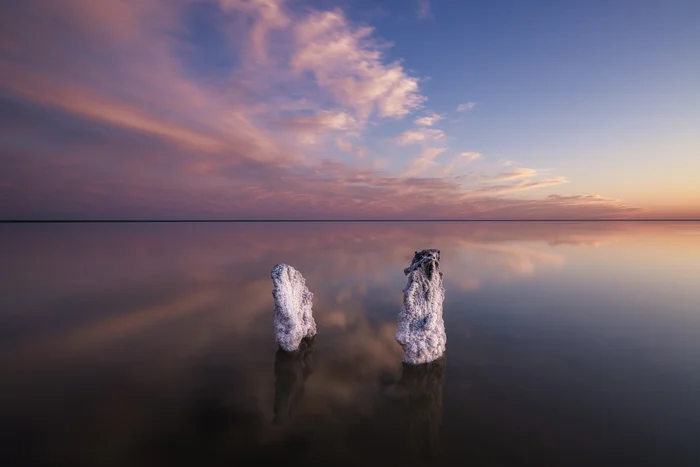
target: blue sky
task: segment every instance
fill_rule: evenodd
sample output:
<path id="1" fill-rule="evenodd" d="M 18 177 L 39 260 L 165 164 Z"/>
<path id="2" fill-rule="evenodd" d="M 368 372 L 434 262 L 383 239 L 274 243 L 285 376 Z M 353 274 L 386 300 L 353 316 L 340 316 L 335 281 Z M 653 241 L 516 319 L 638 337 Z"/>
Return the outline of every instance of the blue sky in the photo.
<path id="1" fill-rule="evenodd" d="M 453 113 L 457 97 L 478 103 L 470 115 L 451 125 L 451 133 L 458 142 L 477 152 L 514 159 L 538 167 L 555 167 L 569 173 L 582 174 L 580 187 L 596 186 L 599 191 L 620 183 L 618 196 L 642 194 L 647 185 L 640 185 L 635 173 L 658 189 L 671 188 L 666 180 L 652 180 L 661 173 L 685 182 L 688 171 L 700 174 L 700 32 L 700 1 L 566 1 L 562 2 L 542 1 L 451 2 L 431 1 L 432 16 L 421 21 L 415 18 L 401 19 L 390 13 L 377 23 L 378 33 L 394 38 L 394 53 L 419 75 L 432 77 L 421 86 L 429 98 L 429 107 L 440 113 Z M 399 12 L 406 2 L 386 2 L 387 11 Z M 576 189 L 575 181 L 566 189 Z"/>

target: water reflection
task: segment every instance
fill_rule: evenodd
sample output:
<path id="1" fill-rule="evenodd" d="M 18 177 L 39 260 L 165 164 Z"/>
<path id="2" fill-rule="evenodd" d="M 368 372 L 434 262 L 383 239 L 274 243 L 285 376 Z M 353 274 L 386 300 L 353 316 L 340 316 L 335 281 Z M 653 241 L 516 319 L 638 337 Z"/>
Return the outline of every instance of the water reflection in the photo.
<path id="1" fill-rule="evenodd" d="M 303 396 L 306 380 L 313 371 L 313 348 L 314 338 L 302 340 L 299 349 L 295 352 L 287 352 L 280 348 L 275 355 L 274 373 L 275 377 L 274 419 L 275 423 L 284 423 L 291 418 L 296 407 Z"/>
<path id="2" fill-rule="evenodd" d="M 403 450 L 420 463 L 433 462 L 440 457 L 440 432 L 443 415 L 443 387 L 445 383 L 445 376 L 446 356 L 429 363 L 418 365 L 402 364 L 402 376 L 396 386 L 396 397 L 400 404 L 399 412 L 406 435 L 404 441 Z"/>
<path id="3" fill-rule="evenodd" d="M 75 225 L 5 225 L 0 227 L 0 254 L 4 263 L 0 285 L 4 312 L 0 317 L 0 348 L 22 353 L 22 360 L 43 360 L 45 354 L 75 354 L 192 316 L 233 305 L 235 312 L 225 324 L 244 334 L 269 312 L 269 268 L 278 262 L 287 262 L 303 270 L 310 288 L 323 291 L 314 298 L 320 326 L 350 330 L 365 312 L 360 301 L 382 288 L 387 311 L 384 321 L 394 321 L 394 304 L 400 304 L 401 274 L 416 245 L 437 246 L 443 251 L 442 267 L 448 292 L 477 290 L 486 284 L 507 282 L 564 265 L 566 254 L 550 245 L 599 245 L 623 235 L 628 227 L 614 224 L 523 223 L 519 224 L 383 224 L 285 224 L 282 230 L 273 224 L 188 224 L 167 225 L 101 224 Z"/>
<path id="4" fill-rule="evenodd" d="M 309 465 L 392 465 L 397 459 L 454 464 L 474 456 L 486 465 L 605 465 L 625 442 L 627 458 L 647 466 L 660 457 L 674 460 L 665 465 L 700 465 L 694 453 L 694 429 L 700 422 L 700 342 L 696 333 L 700 326 L 700 245 L 693 225 L 601 223 L 390 223 L 384 224 L 0 225 L 0 394 L 0 415 L 12 429 L 8 451 L 18 459 L 31 450 L 53 465 L 141 465 L 209 463 L 234 464 L 242 459 L 283 461 L 289 455 Z M 402 367 L 402 351 L 394 338 L 405 279 L 403 269 L 417 247 L 440 248 L 446 291 L 447 360 L 425 368 Z M 312 346 L 293 356 L 275 354 L 270 268 L 281 261 L 303 270 L 313 297 L 319 334 Z"/>

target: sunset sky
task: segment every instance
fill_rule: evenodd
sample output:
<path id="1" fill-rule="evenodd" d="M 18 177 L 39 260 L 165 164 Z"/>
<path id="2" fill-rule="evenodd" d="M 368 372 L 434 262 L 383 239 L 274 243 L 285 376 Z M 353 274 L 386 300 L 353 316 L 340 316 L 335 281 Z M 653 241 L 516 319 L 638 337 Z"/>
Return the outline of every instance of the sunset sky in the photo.
<path id="1" fill-rule="evenodd" d="M 0 219 L 700 219 L 700 0 L 481 1 L 425 0 L 23 0 L 0 5 Z"/>

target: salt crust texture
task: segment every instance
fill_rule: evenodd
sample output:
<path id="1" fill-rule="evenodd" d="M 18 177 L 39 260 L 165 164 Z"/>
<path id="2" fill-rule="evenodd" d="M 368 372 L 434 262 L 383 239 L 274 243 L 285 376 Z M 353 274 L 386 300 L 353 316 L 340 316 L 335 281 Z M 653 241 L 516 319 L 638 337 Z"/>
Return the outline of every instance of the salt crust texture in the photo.
<path id="1" fill-rule="evenodd" d="M 429 249 L 416 252 L 410 266 L 404 270 L 408 280 L 404 293 L 404 305 L 399 313 L 396 339 L 403 348 L 404 356 L 404 362 L 415 365 L 430 362 L 439 358 L 444 354 L 446 347 L 446 335 L 443 317 L 443 304 L 445 293 L 442 279 L 443 275 L 439 268 L 440 251 L 436 249 Z"/>
<path id="2" fill-rule="evenodd" d="M 313 295 L 305 285 L 305 280 L 301 273 L 291 266 L 284 264 L 276 264 L 270 273 L 274 286 L 272 293 L 275 305 L 274 328 L 277 342 L 282 349 L 288 352 L 293 352 L 299 349 L 299 345 L 304 338 L 311 338 L 316 335 L 316 324 L 312 315 L 312 303 Z"/>

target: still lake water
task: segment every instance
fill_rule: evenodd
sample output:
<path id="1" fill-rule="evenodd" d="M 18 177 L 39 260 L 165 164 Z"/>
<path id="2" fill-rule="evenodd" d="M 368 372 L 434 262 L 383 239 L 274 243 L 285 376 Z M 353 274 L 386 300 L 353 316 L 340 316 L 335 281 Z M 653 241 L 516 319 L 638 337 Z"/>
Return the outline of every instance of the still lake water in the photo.
<path id="1" fill-rule="evenodd" d="M 65 224 L 0 225 L 0 456 L 2 465 L 110 466 L 243 465 L 278 463 L 311 466 L 351 465 L 600 466 L 700 466 L 700 223 L 473 222 L 467 223 Z M 393 339 L 408 265 L 415 249 L 440 248 L 446 292 L 444 314 L 448 339 L 445 359 L 424 368 L 403 367 L 401 347 Z M 294 357 L 278 353 L 274 339 L 271 267 L 283 261 L 302 271 L 314 298 L 318 335 L 310 347 Z"/>

